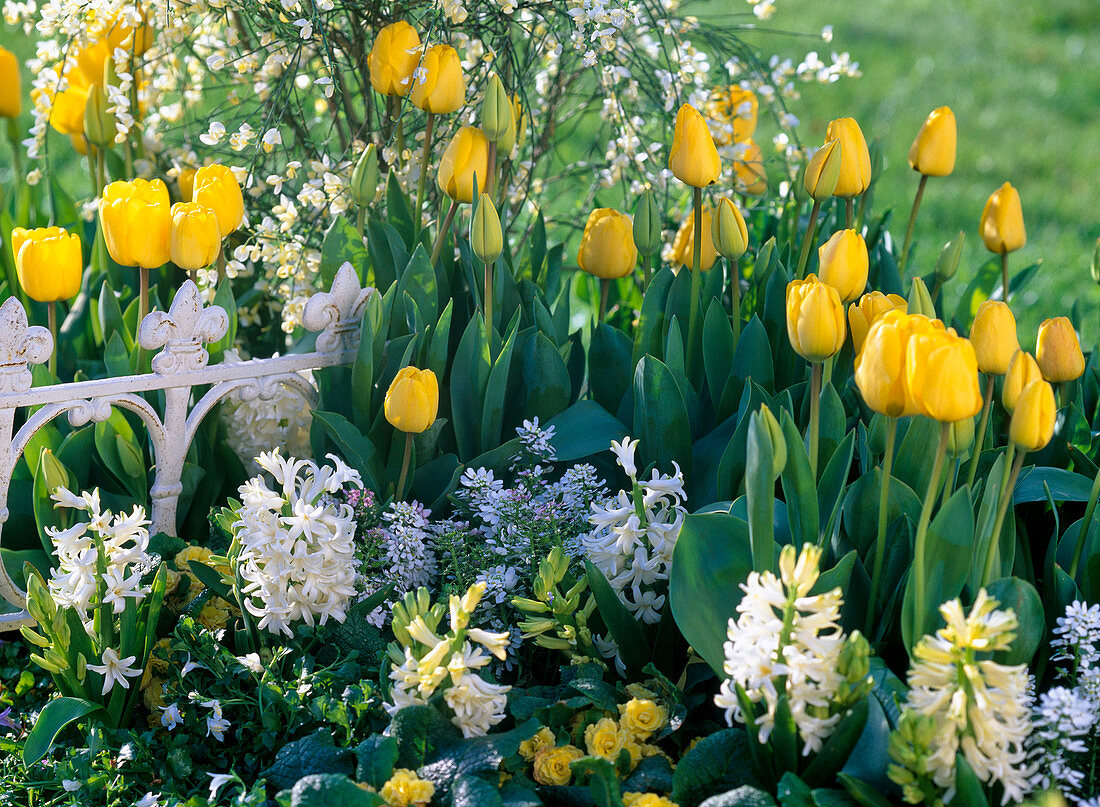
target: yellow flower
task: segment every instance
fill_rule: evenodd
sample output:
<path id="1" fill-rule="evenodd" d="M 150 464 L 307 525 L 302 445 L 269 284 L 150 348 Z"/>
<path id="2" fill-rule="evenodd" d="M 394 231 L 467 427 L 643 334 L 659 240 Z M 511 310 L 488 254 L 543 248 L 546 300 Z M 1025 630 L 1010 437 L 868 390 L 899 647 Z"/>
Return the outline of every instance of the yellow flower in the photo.
<path id="1" fill-rule="evenodd" d="M 484 188 L 488 169 L 488 155 L 489 141 L 481 130 L 471 126 L 463 126 L 454 135 L 443 153 L 438 170 L 437 179 L 440 189 L 455 201 L 469 203 L 473 201 L 474 178 L 476 174 L 478 189 Z"/>
<path id="2" fill-rule="evenodd" d="M 166 694 L 165 685 L 163 679 L 150 675 L 146 675 L 141 682 L 141 693 L 144 704 L 148 711 L 159 716 L 161 707 L 166 706 Z"/>
<path id="3" fill-rule="evenodd" d="M 419 63 L 422 55 L 421 40 L 416 30 L 406 21 L 400 20 L 383 28 L 379 31 L 367 60 L 371 83 L 375 90 L 384 95 L 403 96 L 411 89 L 412 74 Z"/>
<path id="4" fill-rule="evenodd" d="M 717 88 L 713 90 L 706 106 L 707 116 L 722 123 L 730 129 L 723 128 L 715 138 L 720 145 L 729 145 L 734 142 L 743 142 L 752 136 L 756 130 L 758 118 L 758 100 L 754 93 L 737 85 L 731 85 L 726 88 Z"/>
<path id="5" fill-rule="evenodd" d="M 216 212 L 197 203 L 177 203 L 171 207 L 172 226 L 170 236 L 169 249 L 170 259 L 180 268 L 190 272 L 210 265 L 216 260 L 221 248 L 221 239 Z"/>
<path id="6" fill-rule="evenodd" d="M 690 211 L 677 232 L 672 247 L 669 262 L 675 272 L 682 266 L 692 267 L 694 243 L 694 211 Z M 701 231 L 700 270 L 705 271 L 710 269 L 716 261 L 718 254 L 712 239 L 712 208 L 704 203 L 701 214 Z"/>
<path id="7" fill-rule="evenodd" d="M 584 271 L 603 280 L 610 280 L 627 276 L 634 270 L 637 260 L 637 248 L 634 242 L 632 221 L 630 217 L 611 208 L 600 208 L 592 211 L 586 223 L 577 258 L 579 267 Z"/>
<path id="8" fill-rule="evenodd" d="M 0 117 L 7 118 L 15 118 L 20 115 L 22 108 L 22 87 L 19 61 L 14 53 L 0 46 Z"/>
<path id="9" fill-rule="evenodd" d="M 624 807 L 679 807 L 676 803 L 665 797 L 651 793 L 645 793 L 627 792 L 622 794 L 622 798 Z"/>
<path id="10" fill-rule="evenodd" d="M 896 310 L 907 314 L 908 304 L 904 297 L 896 294 L 884 294 L 879 291 L 875 290 L 863 295 L 858 302 L 853 302 L 848 308 L 848 318 L 854 347 L 857 354 L 862 350 L 870 327 L 878 319 L 889 311 Z"/>
<path id="11" fill-rule="evenodd" d="M 190 572 L 189 562 L 193 560 L 209 565 L 211 565 L 209 560 L 214 554 L 211 550 L 205 547 L 194 545 L 188 545 L 174 556 L 173 563 L 181 572 Z"/>
<path id="12" fill-rule="evenodd" d="M 909 151 L 908 162 L 913 169 L 926 176 L 946 176 L 952 173 L 956 161 L 957 131 L 955 116 L 949 107 L 943 106 L 930 113 L 921 128 Z"/>
<path id="13" fill-rule="evenodd" d="M 1024 451 L 1038 451 L 1046 447 L 1053 435 L 1057 410 L 1052 387 L 1047 381 L 1034 381 L 1026 387 L 1020 395 L 1010 421 L 1010 439 Z"/>
<path id="14" fill-rule="evenodd" d="M 213 210 L 216 216 L 220 235 L 223 239 L 237 229 L 243 220 L 244 208 L 242 191 L 231 170 L 226 166 L 215 164 L 202 167 L 196 171 L 193 182 L 193 189 L 191 201 Z"/>
<path id="15" fill-rule="evenodd" d="M 170 667 L 169 659 L 171 650 L 171 641 L 166 638 L 158 641 L 150 654 L 148 662 L 148 668 L 151 673 L 162 673 L 167 672 Z"/>
<path id="16" fill-rule="evenodd" d="M 668 721 L 668 709 L 648 699 L 633 698 L 625 704 L 619 704 L 620 724 L 631 733 L 636 739 L 643 740 L 647 739 L 667 725 Z"/>
<path id="17" fill-rule="evenodd" d="M 189 201 L 193 198 L 193 194 L 196 169 L 190 168 L 181 168 L 177 174 L 177 181 L 180 197 L 185 201 Z"/>
<path id="18" fill-rule="evenodd" d="M 1026 243 L 1026 232 L 1022 212 L 1020 197 L 1016 189 L 1010 183 L 1006 182 L 989 197 L 983 210 L 980 221 L 980 234 L 987 249 L 998 254 L 1005 254 L 1022 248 Z"/>
<path id="19" fill-rule="evenodd" d="M 999 301 L 987 300 L 980 305 L 971 328 L 970 339 L 974 346 L 980 372 L 992 375 L 1002 375 L 1006 373 L 1013 356 L 1019 350 L 1016 321 L 1012 312 L 1006 303 Z"/>
<path id="20" fill-rule="evenodd" d="M 550 747 L 542 749 L 536 753 L 533 765 L 533 777 L 536 782 L 543 785 L 556 785 L 563 786 L 568 784 L 572 778 L 571 763 L 584 757 L 584 753 L 577 747 L 569 745 L 558 747 Z"/>
<path id="21" fill-rule="evenodd" d="M 833 192 L 835 196 L 849 198 L 862 194 L 869 186 L 871 178 L 871 165 L 867 145 L 858 123 L 853 118 L 847 117 L 834 120 L 827 127 L 826 140 L 838 140 L 841 146 L 841 169 L 837 184 Z"/>
<path id="22" fill-rule="evenodd" d="M 84 115 L 90 87 L 90 81 L 78 67 L 65 72 L 64 78 L 60 81 L 56 72 L 52 74 L 41 91 L 31 92 L 37 103 L 43 107 L 48 106 L 50 124 L 56 131 L 82 141 L 84 132 Z M 65 89 L 57 91 L 58 83 L 64 83 Z"/>
<path id="23" fill-rule="evenodd" d="M 419 70 L 415 71 L 411 81 L 412 86 L 410 99 L 413 104 L 424 111 L 440 114 L 454 112 L 465 103 L 465 87 L 460 58 L 455 49 L 449 45 L 441 44 L 432 47 L 425 53 Z"/>
<path id="24" fill-rule="evenodd" d="M 1085 362 L 1076 333 L 1070 320 L 1064 316 L 1043 320 L 1039 328 L 1036 359 L 1044 379 L 1052 384 L 1074 380 L 1084 374 Z"/>
<path id="25" fill-rule="evenodd" d="M 429 803 L 435 794 L 434 785 L 429 781 L 420 779 L 414 770 L 400 768 L 395 769 L 391 777 L 382 787 L 379 794 L 390 807 L 420 807 Z"/>
<path id="26" fill-rule="evenodd" d="M 1042 373 L 1036 360 L 1028 353 L 1022 350 L 1017 350 L 1011 359 L 1005 375 L 1002 391 L 1002 404 L 1007 412 L 1012 413 L 1023 390 L 1032 383 L 1043 379 Z"/>
<path id="27" fill-rule="evenodd" d="M 520 744 L 518 752 L 523 759 L 529 762 L 533 761 L 537 753 L 546 748 L 553 748 L 556 742 L 555 736 L 552 730 L 547 727 L 542 727 L 534 736 Z"/>
<path id="28" fill-rule="evenodd" d="M 673 174 L 684 183 L 693 187 L 702 188 L 714 183 L 718 179 L 721 168 L 720 159 L 706 122 L 698 111 L 691 104 L 684 103 L 679 109 L 675 123 L 674 136 L 669 158 L 669 167 Z"/>
<path id="29" fill-rule="evenodd" d="M 116 16 L 107 21 L 102 30 L 95 31 L 96 35 L 104 38 L 111 51 L 121 47 L 128 51 L 132 51 L 139 56 L 143 55 L 153 43 L 155 32 L 142 9 L 138 9 L 140 20 L 137 30 Z"/>
<path id="30" fill-rule="evenodd" d="M 747 226 L 741 213 L 733 202 L 727 197 L 720 197 L 715 212 L 712 218 L 712 242 L 719 253 L 732 261 L 738 260 L 746 252 L 748 244 L 748 237 Z"/>
<path id="31" fill-rule="evenodd" d="M 764 194 L 767 189 L 767 177 L 762 150 L 751 138 L 746 141 L 743 153 L 734 163 L 734 177 L 736 186 L 739 191 L 748 195 L 757 196 Z"/>
<path id="32" fill-rule="evenodd" d="M 812 272 L 803 280 L 793 280 L 787 285 L 786 300 L 787 329 L 790 342 L 796 352 L 809 362 L 821 362 L 838 352 L 843 345 L 846 335 L 845 317 L 843 305 L 835 288 L 819 281 Z"/>
<path id="33" fill-rule="evenodd" d="M 17 274 L 21 287 L 30 298 L 40 302 L 54 302 L 68 299 L 76 295 L 80 288 L 84 265 L 79 236 L 59 227 L 49 227 L 30 230 L 14 228 L 11 233 L 11 246 L 15 258 Z"/>
<path id="34" fill-rule="evenodd" d="M 617 760 L 622 750 L 626 749 L 633 739 L 629 731 L 622 728 L 612 718 L 602 718 L 597 722 L 587 726 L 584 734 L 586 750 L 590 756 L 599 757 L 613 763 Z"/>
<path id="35" fill-rule="evenodd" d="M 906 314 L 900 307 L 879 315 L 871 325 L 855 362 L 855 380 L 860 393 L 868 407 L 877 412 L 892 417 L 916 414 L 918 410 L 909 392 L 906 371 L 906 355 L 909 341 L 914 334 L 943 330 L 942 322 L 922 316 Z"/>
<path id="36" fill-rule="evenodd" d="M 432 426 L 437 416 L 439 397 L 438 385 L 435 373 L 428 369 L 422 370 L 410 366 L 401 369 L 395 377 L 385 396 L 384 411 L 386 419 L 394 428 L 406 433 L 422 433 Z"/>
<path id="37" fill-rule="evenodd" d="M 217 598 L 212 598 L 204 604 L 196 620 L 203 626 L 211 630 L 220 630 L 226 627 L 230 617 L 230 611 L 224 602 Z"/>
<path id="38" fill-rule="evenodd" d="M 908 342 L 906 354 L 906 379 L 910 394 L 919 413 L 941 422 L 953 422 L 974 416 L 981 410 L 983 399 L 978 380 L 977 361 L 973 345 L 967 339 L 957 336 L 952 329 L 914 334 Z"/>
<path id="39" fill-rule="evenodd" d="M 156 268 L 168 262 L 171 225 L 171 213 L 167 188 L 159 178 L 151 181 L 136 179 L 130 182 L 118 181 L 107 185 L 100 200 L 99 217 L 107 247 L 114 261 L 123 266 L 138 266 L 148 269 Z"/>
<path id="40" fill-rule="evenodd" d="M 806 193 L 817 202 L 821 202 L 832 196 L 840 175 L 842 156 L 842 148 L 838 140 L 829 140 L 820 148 L 816 151 L 807 164 L 804 175 L 803 183 Z"/>
<path id="41" fill-rule="evenodd" d="M 837 232 L 824 244 L 819 248 L 819 266 L 820 280 L 837 289 L 842 302 L 847 303 L 857 299 L 863 292 L 867 284 L 869 265 L 867 247 L 863 238 L 855 229 L 845 229 Z"/>

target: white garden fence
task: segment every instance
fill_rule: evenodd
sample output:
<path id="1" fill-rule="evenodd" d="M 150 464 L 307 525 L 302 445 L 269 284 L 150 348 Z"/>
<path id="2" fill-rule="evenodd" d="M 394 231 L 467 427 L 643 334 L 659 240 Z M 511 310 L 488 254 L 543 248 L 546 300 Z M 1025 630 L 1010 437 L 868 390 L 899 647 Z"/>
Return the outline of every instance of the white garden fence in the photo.
<path id="1" fill-rule="evenodd" d="M 187 452 L 203 418 L 224 398 L 236 391 L 244 400 L 273 398 L 280 384 L 298 389 L 315 403 L 316 391 L 300 371 L 350 363 L 355 355 L 366 301 L 373 289 L 362 288 L 351 264 L 344 264 L 335 276 L 330 291 L 314 294 L 307 302 L 301 319 L 305 328 L 319 332 L 313 352 L 208 366 L 209 354 L 205 346 L 224 337 L 229 323 L 226 311 L 218 306 L 204 307 L 197 285 L 188 280 L 178 291 L 168 311 L 150 312 L 140 324 L 137 341 L 143 350 L 160 350 L 151 361 L 153 373 L 100 379 L 33 388 L 29 365 L 47 362 L 55 346 L 47 328 L 29 325 L 22 303 L 12 296 L 0 308 L 0 532 L 9 515 L 7 499 L 13 471 L 29 441 L 39 429 L 65 412 L 72 427 L 107 420 L 114 405 L 138 414 L 148 430 L 155 468 L 151 497 L 151 533 L 175 534 L 177 501 L 183 489 L 181 477 Z M 16 609 L 0 612 L 0 631 L 12 630 L 34 622 L 25 609 L 25 596 L 0 563 L 0 597 Z M 164 390 L 166 411 L 161 416 L 140 393 Z M 13 435 L 16 410 L 21 407 L 39 407 Z M 211 386 L 198 400 L 193 400 L 193 388 Z"/>

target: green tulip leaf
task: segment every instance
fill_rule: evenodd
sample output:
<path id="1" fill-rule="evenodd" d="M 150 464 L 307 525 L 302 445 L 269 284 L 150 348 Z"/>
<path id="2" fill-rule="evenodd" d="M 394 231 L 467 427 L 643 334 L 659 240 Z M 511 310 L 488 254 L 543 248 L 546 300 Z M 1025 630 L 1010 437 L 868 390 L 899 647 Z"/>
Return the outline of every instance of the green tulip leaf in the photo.
<path id="1" fill-rule="evenodd" d="M 1005 577 L 991 582 L 987 587 L 987 593 L 999 602 L 1001 610 L 1011 609 L 1016 616 L 1019 623 L 1011 649 L 996 653 L 995 658 L 999 663 L 1011 665 L 1030 663 L 1046 634 L 1046 625 L 1042 601 L 1035 587 L 1026 581 L 1016 577 Z"/>
<path id="2" fill-rule="evenodd" d="M 645 464 L 654 462 L 661 470 L 671 472 L 674 461 L 687 478 L 691 473 L 691 450 L 692 444 L 687 405 L 674 376 L 664 363 L 652 356 L 646 356 L 637 365 L 634 377 L 634 398 L 635 402 L 633 434 L 642 441 L 638 451 Z"/>

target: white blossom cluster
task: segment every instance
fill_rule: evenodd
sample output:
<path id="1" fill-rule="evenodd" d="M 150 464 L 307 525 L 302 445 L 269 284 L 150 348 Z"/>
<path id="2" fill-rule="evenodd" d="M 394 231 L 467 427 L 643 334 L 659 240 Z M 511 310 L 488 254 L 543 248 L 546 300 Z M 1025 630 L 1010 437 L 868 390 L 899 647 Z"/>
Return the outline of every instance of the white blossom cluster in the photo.
<path id="1" fill-rule="evenodd" d="M 612 498 L 592 506 L 590 521 L 594 528 L 583 540 L 585 554 L 604 575 L 620 599 L 637 619 L 650 624 L 657 623 L 666 600 L 665 592 L 677 538 L 686 515 L 684 478 L 677 464 L 673 475 L 662 475 L 655 468 L 650 479 L 638 480 L 634 454 L 640 441 L 627 439 L 611 443 L 611 450 L 631 481 L 632 488 L 629 492 L 621 490 Z"/>
<path id="2" fill-rule="evenodd" d="M 395 590 L 399 595 L 422 586 L 430 587 L 435 580 L 437 573 L 437 561 L 431 546 L 432 541 L 430 516 L 431 511 L 414 501 L 409 503 L 393 501 L 382 518 L 387 525 L 383 528 L 383 545 L 390 572 L 387 580 L 397 582 Z"/>
<path id="3" fill-rule="evenodd" d="M 1100 666 L 1100 604 L 1089 605 L 1081 601 L 1075 601 L 1066 608 L 1065 615 L 1058 618 L 1053 630 L 1054 636 L 1052 643 L 1053 654 L 1052 661 L 1059 662 L 1069 662 L 1072 676 Z"/>
<path id="4" fill-rule="evenodd" d="M 809 595 L 820 575 L 821 549 L 807 543 L 797 554 L 793 545 L 784 546 L 780 556 L 780 576 L 768 571 L 751 573 L 742 587 L 744 594 L 737 607 L 738 617 L 728 622 L 724 669 L 727 676 L 714 703 L 725 711 L 727 723 L 746 721 L 737 697 L 736 685 L 744 689 L 752 703 L 763 703 L 766 711 L 756 719 L 760 742 L 766 743 L 775 725 L 775 712 L 780 695 L 786 695 L 792 716 L 803 742 L 803 755 L 820 749 L 843 715 L 831 707 L 844 678 L 840 669 L 840 655 L 846 640 L 838 621 L 843 600 L 839 587 L 819 595 Z"/>
<path id="5" fill-rule="evenodd" d="M 275 479 L 275 489 L 270 488 L 264 476 L 256 476 L 238 488 L 242 503 L 233 530 L 241 548 L 236 562 L 243 581 L 244 607 L 259 620 L 259 629 L 293 636 L 292 623 L 299 621 L 324 624 L 331 618 L 342 623 L 351 597 L 355 594 L 356 570 L 354 539 L 355 525 L 351 506 L 334 501 L 331 495 L 346 485 L 362 486 L 358 473 L 330 454 L 331 465 L 319 466 L 309 460 L 282 457 L 278 449 L 259 455 L 258 464 Z"/>

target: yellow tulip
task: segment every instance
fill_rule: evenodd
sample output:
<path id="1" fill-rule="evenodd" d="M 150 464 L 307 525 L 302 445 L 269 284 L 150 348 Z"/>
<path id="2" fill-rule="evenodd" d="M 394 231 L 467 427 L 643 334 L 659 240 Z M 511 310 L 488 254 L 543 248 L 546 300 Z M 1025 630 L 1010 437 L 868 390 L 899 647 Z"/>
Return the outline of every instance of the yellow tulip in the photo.
<path id="1" fill-rule="evenodd" d="M 1022 350 L 1017 350 L 1010 362 L 1006 372 L 1002 390 L 1002 404 L 1007 412 L 1013 412 L 1024 389 L 1033 382 L 1043 380 L 1039 366 L 1035 359 L 1028 353 Z"/>
<path id="2" fill-rule="evenodd" d="M 196 171 L 193 182 L 193 190 L 191 201 L 213 210 L 217 217 L 220 236 L 224 238 L 236 230 L 242 222 L 244 214 L 244 205 L 242 191 L 231 170 L 223 165 L 214 164 L 202 167 Z"/>
<path id="3" fill-rule="evenodd" d="M 600 208 L 592 211 L 586 223 L 577 258 L 579 267 L 587 273 L 604 280 L 626 277 L 634 270 L 637 260 L 637 248 L 634 242 L 632 221 L 630 217 L 611 208 Z"/>
<path id="4" fill-rule="evenodd" d="M 0 118 L 15 118 L 20 115 L 22 107 L 22 97 L 20 65 L 14 53 L 0 46 Z"/>
<path id="5" fill-rule="evenodd" d="M 888 312 L 896 310 L 907 314 L 908 303 L 904 298 L 896 294 L 887 294 L 874 290 L 862 296 L 858 302 L 853 302 L 848 308 L 848 318 L 854 347 L 857 354 L 861 351 L 870 328 L 878 319 Z"/>
<path id="6" fill-rule="evenodd" d="M 1057 411 L 1053 390 L 1049 382 L 1039 380 L 1031 383 L 1022 391 L 1010 421 L 1009 437 L 1018 447 L 1025 451 L 1039 451 L 1046 447 L 1053 435 Z"/>
<path id="7" fill-rule="evenodd" d="M 171 209 L 171 229 L 169 247 L 170 259 L 179 267 L 187 271 L 192 271 L 209 266 L 217 259 L 221 246 L 221 238 L 216 212 L 197 203 L 175 203 Z"/>
<path id="8" fill-rule="evenodd" d="M 674 136 L 669 158 L 669 167 L 674 175 L 687 185 L 698 188 L 705 187 L 717 181 L 721 168 L 720 159 L 708 126 L 700 113 L 690 104 L 685 103 L 679 109 L 675 123 Z"/>
<path id="9" fill-rule="evenodd" d="M 940 177 L 950 175 L 954 168 L 956 158 L 957 132 L 955 116 L 949 107 L 943 106 L 930 113 L 921 128 L 909 151 L 908 160 L 910 167 L 926 176 L 935 176 Z"/>
<path id="10" fill-rule="evenodd" d="M 59 81 L 51 77 L 43 94 L 48 97 L 49 123 L 59 133 L 82 139 L 84 134 L 84 116 L 90 87 L 90 83 L 81 70 L 73 69 L 66 73 L 62 81 L 66 86 L 64 90 L 54 91 Z"/>
<path id="11" fill-rule="evenodd" d="M 434 373 L 429 369 L 421 370 L 410 366 L 399 371 L 386 393 L 384 404 L 384 413 L 387 420 L 395 429 L 409 434 L 422 433 L 432 426 L 437 417 L 439 398 L 438 382 Z"/>
<path id="12" fill-rule="evenodd" d="M 694 237 L 694 214 L 690 211 L 677 232 L 673 243 L 669 262 L 674 271 L 685 265 L 690 269 L 693 261 Z M 713 211 L 709 205 L 704 204 L 701 215 L 701 229 L 700 270 L 705 271 L 710 269 L 716 261 L 718 254 L 712 238 L 712 221 Z"/>
<path id="13" fill-rule="evenodd" d="M 421 59 L 422 51 L 420 38 L 416 30 L 406 21 L 400 20 L 380 29 L 367 60 L 371 84 L 378 93 L 390 96 L 404 96 L 411 88 L 411 77 Z"/>
<path id="14" fill-rule="evenodd" d="M 76 52 L 77 68 L 89 84 L 101 86 L 105 84 L 104 77 L 105 66 L 111 58 L 112 49 L 106 40 L 99 40 Z"/>
<path id="15" fill-rule="evenodd" d="M 455 49 L 449 45 L 440 44 L 432 47 L 424 55 L 420 68 L 411 79 L 412 86 L 410 99 L 413 104 L 426 112 L 441 114 L 453 112 L 465 104 L 465 86 L 460 59 Z"/>
<path id="16" fill-rule="evenodd" d="M 841 166 L 840 175 L 833 195 L 839 197 L 850 198 L 862 194 L 869 186 L 871 178 L 871 168 L 869 152 L 862 132 L 857 122 L 853 118 L 847 117 L 834 120 L 827 127 L 826 140 L 839 140 L 841 147 Z"/>
<path id="17" fill-rule="evenodd" d="M 17 275 L 21 286 L 28 297 L 39 302 L 54 302 L 71 298 L 79 292 L 84 266 L 79 235 L 58 227 L 32 229 L 14 228 L 11 234 L 11 244 L 16 263 Z"/>
<path id="18" fill-rule="evenodd" d="M 855 359 L 855 380 L 861 395 L 868 407 L 877 412 L 892 417 L 917 414 L 918 410 L 909 391 L 906 370 L 906 357 L 909 341 L 914 335 L 931 333 L 944 330 L 942 323 L 923 316 L 906 314 L 901 307 L 885 312 L 875 318 Z"/>
<path id="19" fill-rule="evenodd" d="M 982 408 L 983 398 L 979 385 L 976 355 L 972 344 L 967 339 L 957 336 L 952 329 L 913 334 L 908 343 L 906 354 L 906 379 L 915 407 L 919 413 L 941 422 L 954 422 L 975 416 Z"/>
<path id="20" fill-rule="evenodd" d="M 744 151 L 739 159 L 735 161 L 734 166 L 735 180 L 737 188 L 740 192 L 750 195 L 757 196 L 764 194 L 767 189 L 767 178 L 762 151 L 753 140 L 749 139 L 745 143 Z"/>
<path id="21" fill-rule="evenodd" d="M 754 93 L 737 85 L 731 85 L 725 89 L 714 89 L 706 106 L 707 116 L 723 124 L 715 138 L 720 145 L 727 145 L 737 142 L 743 142 L 752 137 L 757 127 L 758 115 L 758 100 Z"/>
<path id="22" fill-rule="evenodd" d="M 1026 234 L 1019 194 L 1011 184 L 1006 182 L 988 198 L 982 213 L 980 223 L 980 234 L 988 250 L 998 254 L 1005 254 L 1022 248 L 1026 243 Z"/>
<path id="23" fill-rule="evenodd" d="M 128 182 L 118 181 L 107 185 L 100 200 L 99 217 L 105 240 L 111 256 L 119 265 L 154 269 L 169 261 L 169 243 L 171 228 L 171 215 L 168 191 L 161 179 L 150 180 L 136 179 Z"/>
<path id="24" fill-rule="evenodd" d="M 1061 383 L 1073 380 L 1081 376 L 1085 368 L 1085 362 L 1076 333 L 1070 320 L 1064 316 L 1043 320 L 1039 328 L 1036 355 L 1037 362 L 1044 379 L 1051 383 Z"/>
<path id="25" fill-rule="evenodd" d="M 437 177 L 439 187 L 454 201 L 469 203 L 473 201 L 474 177 L 476 173 L 479 190 L 484 187 L 488 169 L 488 155 L 489 141 L 480 129 L 470 126 L 462 126 L 455 134 L 447 146 L 440 161 Z"/>
<path id="26" fill-rule="evenodd" d="M 188 201 L 192 200 L 196 173 L 196 169 L 190 168 L 182 168 L 178 170 L 177 178 L 177 182 L 180 198 L 184 201 Z"/>
<path id="27" fill-rule="evenodd" d="M 836 289 L 820 281 L 812 272 L 804 279 L 790 281 L 786 291 L 786 311 L 788 336 L 793 349 L 806 360 L 812 362 L 822 362 L 839 351 L 846 337 L 846 330 L 844 309 Z"/>
<path id="28" fill-rule="evenodd" d="M 716 248 L 717 252 L 732 261 L 738 260 L 747 251 L 748 243 L 748 237 L 747 226 L 742 215 L 734 203 L 727 197 L 721 197 L 718 202 L 712 218 L 712 241 Z"/>
<path id="29" fill-rule="evenodd" d="M 845 229 L 837 232 L 824 244 L 819 248 L 819 266 L 820 280 L 836 288 L 843 302 L 847 303 L 856 299 L 862 294 L 867 284 L 869 268 L 869 262 L 866 244 L 862 236 L 855 229 Z"/>
<path id="30" fill-rule="evenodd" d="M 1017 326 L 1013 313 L 1006 303 L 999 301 L 987 300 L 980 305 L 971 328 L 970 339 L 974 346 L 977 357 L 979 372 L 991 375 L 1004 375 L 1014 355 L 1019 348 L 1017 336 Z"/>
<path id="31" fill-rule="evenodd" d="M 832 196 L 836 187 L 840 174 L 842 158 L 842 148 L 838 140 L 830 140 L 815 152 L 807 164 L 804 175 L 803 184 L 806 192 L 815 202 L 821 202 Z"/>
<path id="32" fill-rule="evenodd" d="M 116 48 L 122 48 L 133 53 L 138 56 L 144 55 L 151 46 L 154 40 L 155 31 L 149 23 L 143 10 L 137 8 L 138 16 L 138 23 L 136 27 L 116 16 L 107 23 L 99 35 L 104 37 L 112 53 Z"/>

